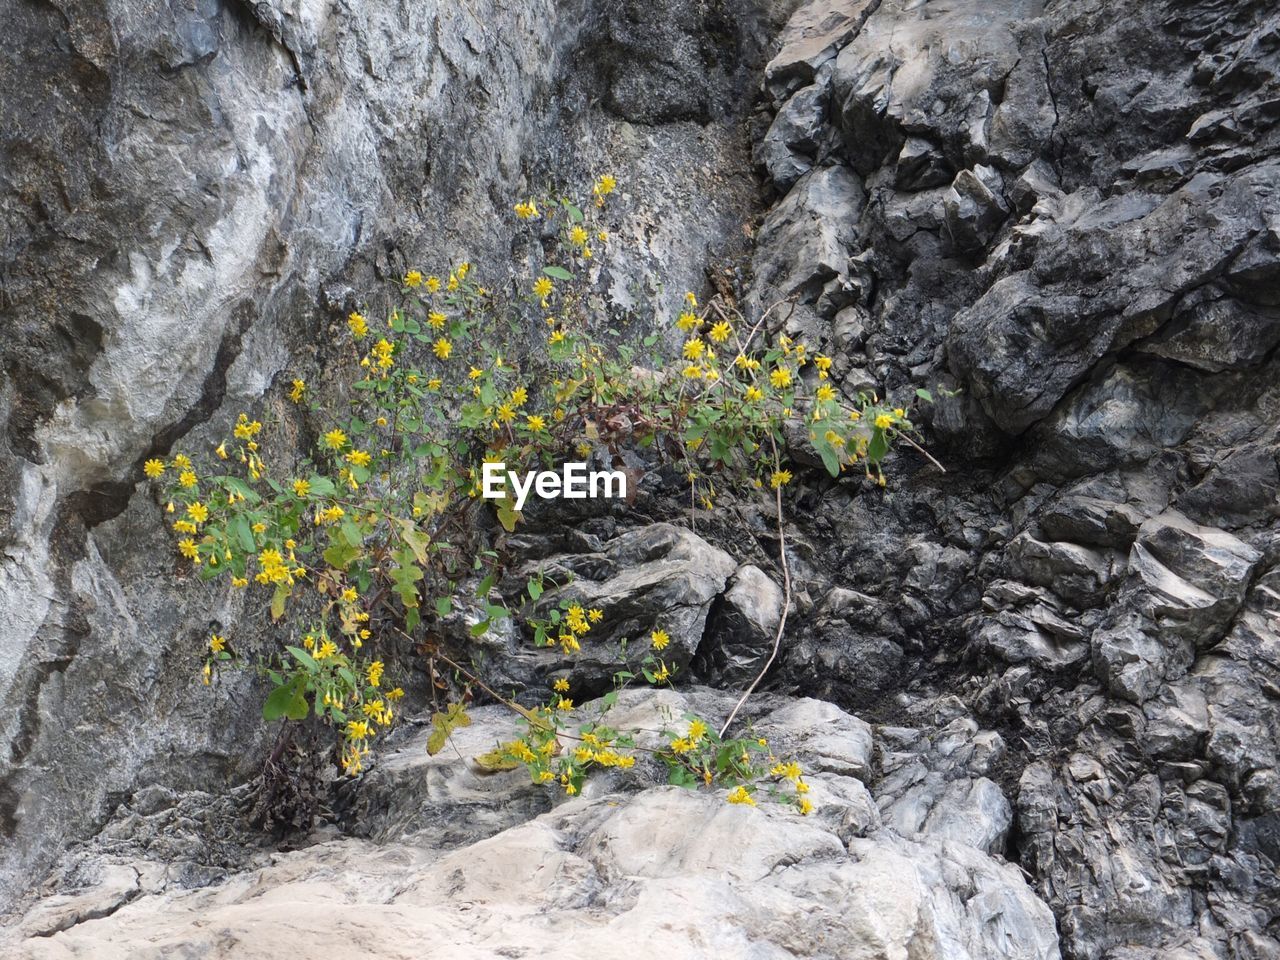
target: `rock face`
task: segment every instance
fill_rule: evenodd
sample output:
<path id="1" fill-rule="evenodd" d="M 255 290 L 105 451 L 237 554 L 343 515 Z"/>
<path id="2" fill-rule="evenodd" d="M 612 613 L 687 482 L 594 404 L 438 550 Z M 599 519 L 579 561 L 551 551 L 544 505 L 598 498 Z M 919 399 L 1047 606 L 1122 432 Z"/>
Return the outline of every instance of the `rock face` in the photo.
<path id="1" fill-rule="evenodd" d="M 424 7 L 406 2 L 350 10 L 341 4 L 212 0 L 171 6 L 140 0 L 15 5 L 2 16 L 11 41 L 0 56 L 0 214 L 3 218 L 0 307 L 0 545 L 0 901 L 45 869 L 64 843 L 101 825 L 119 797 L 146 783 L 209 788 L 252 776 L 261 759 L 263 734 L 247 686 L 205 695 L 195 654 L 210 629 L 234 634 L 249 652 L 262 637 L 237 600 L 176 583 L 157 505 L 140 483 L 143 460 L 218 438 L 283 375 L 322 382 L 330 325 L 403 270 L 471 260 L 498 285 L 506 282 L 512 256 L 509 206 L 527 191 L 582 186 L 605 170 L 620 177 L 619 207 L 639 241 L 610 282 L 626 312 L 650 273 L 671 290 L 701 289 L 704 268 L 739 253 L 758 201 L 739 127 L 786 4 L 750 4 L 727 16 L 718 2 L 674 3 L 650 26 L 648 5 L 581 2 Z M 266 412 L 301 432 L 293 411 Z"/>
<path id="2" fill-rule="evenodd" d="M 24 886 L 72 840 L 96 833 L 185 864 L 190 887 L 228 876 L 222 887 L 179 892 L 152 869 L 102 870 L 101 892 L 76 893 L 94 871 L 62 870 L 65 901 L 46 901 L 23 921 L 31 955 L 143 956 L 141 944 L 195 941 L 198 910 L 232 932 L 252 924 L 274 890 L 292 910 L 312 888 L 344 906 L 309 907 L 287 936 L 361 928 L 361 949 L 394 956 L 400 941 L 357 923 L 362 912 L 453 931 L 455 954 L 491 955 L 508 941 L 437 896 L 454 878 L 504 924 L 527 928 L 526 948 L 553 950 L 552 929 L 573 929 L 595 953 L 632 930 L 674 953 L 882 957 L 1259 958 L 1280 955 L 1280 527 L 1280 14 L 1264 0 L 1053 3 L 1040 0 L 812 0 L 808 3 L 649 2 L 346 8 L 322 4 L 209 2 L 173 9 L 99 0 L 73 8 L 59 1 L 15 7 L 0 64 L 5 219 L 0 464 L 0 701 L 0 891 Z M 495 213 L 524 188 L 611 169 L 622 177 L 621 208 L 641 246 L 615 269 L 619 310 L 638 307 L 646 271 L 677 291 L 747 254 L 745 303 L 792 299 L 785 328 L 833 357 L 832 382 L 905 402 L 922 386 L 938 398 L 919 418 L 945 476 L 905 449 L 889 462 L 889 488 L 801 475 L 787 494 L 792 601 L 781 656 L 753 721 L 790 731 L 828 806 L 803 823 L 652 787 L 630 795 L 621 783 L 556 808 L 528 786 L 387 756 L 334 815 L 349 835 L 266 863 L 257 847 L 203 859 L 168 833 L 197 795 L 250 777 L 263 750 L 247 687 L 201 696 L 189 654 L 206 630 L 234 626 L 250 645 L 258 635 L 235 601 L 169 585 L 158 506 L 136 487 L 143 458 L 217 435 L 287 370 L 318 376 L 329 324 L 381 278 L 434 259 L 467 257 L 492 270 L 512 249 Z M 776 536 L 757 504 L 738 504 L 740 525 L 685 530 L 656 496 L 642 501 L 649 528 L 618 512 L 512 542 L 522 557 L 575 570 L 583 595 L 631 605 L 629 640 L 668 620 L 685 674 L 736 688 L 748 683 L 781 612 Z M 514 683 L 539 683 L 567 666 L 509 637 L 482 651 Z M 678 870 L 688 917 L 653 940 Z M 601 654 L 575 680 L 604 684 L 612 664 Z M 505 856 L 535 879 L 485 878 Z M 664 854 L 641 862 L 636 838 L 661 834 Z"/>
<path id="3" fill-rule="evenodd" d="M 795 13 L 765 78 L 766 114 L 775 118 L 756 160 L 780 195 L 755 250 L 757 298 L 799 294 L 791 325 L 825 344 L 846 387 L 907 397 L 916 386 L 959 390 L 924 412 L 950 478 L 915 468 L 909 451 L 894 466 L 916 476 L 883 495 L 828 487 L 800 505 L 815 518 L 796 550 L 807 595 L 781 670 L 795 685 L 890 719 L 926 691 L 954 692 L 1010 737 L 994 779 L 1014 800 L 1016 829 L 995 810 L 960 822 L 944 811 L 961 789 L 923 779 L 888 816 L 899 829 L 950 821 L 978 842 L 1014 828 L 1022 863 L 1057 912 L 1066 957 L 1267 956 L 1280 952 L 1275 803 L 1278 664 L 1266 653 L 1280 642 L 1280 595 L 1265 586 L 1276 574 L 1280 426 L 1275 323 L 1280 275 L 1280 177 L 1275 120 L 1264 105 L 1280 91 L 1280 19 L 1264 4 L 1157 3 L 1134 7 L 1032 3 L 814 3 Z M 805 247 L 768 224 L 838 216 Z M 849 184 L 837 203 L 815 200 L 814 182 Z M 966 798 L 996 794 L 973 784 Z"/>
<path id="4" fill-rule="evenodd" d="M 638 940 L 678 957 L 936 957 L 1048 960 L 1058 955 L 1053 917 L 1015 868 L 988 852 L 991 838 L 957 823 L 985 802 L 972 797 L 980 781 L 952 780 L 951 826 L 939 803 L 927 822 L 903 833 L 882 825 L 866 785 L 873 741 L 866 725 L 826 703 L 800 700 L 757 717 L 774 742 L 797 752 L 809 773 L 816 809 L 807 819 L 777 804 L 730 806 L 718 795 L 635 782 L 622 794 L 613 782 L 589 780 L 582 794 L 530 819 L 529 798 L 550 799 L 548 788 L 530 785 L 525 771 L 479 775 L 469 757 L 510 734 L 511 722 L 496 708 L 483 708 L 452 750 L 427 759 L 424 732 L 404 739 L 362 792 L 361 822 L 375 831 L 380 843 L 348 837 L 325 840 L 204 889 L 185 890 L 167 883 L 156 863 L 138 861 L 105 869 L 100 883 L 86 892 L 40 902 L 10 935 L 7 955 L 18 957 L 161 957 L 178 948 L 191 957 L 273 957 L 284 951 L 322 954 L 339 941 L 350 958 L 417 957 L 425 943 L 459 958 L 556 952 L 632 958 Z M 713 706 L 723 695 L 663 693 L 623 696 L 615 710 L 658 724 L 662 708 L 676 713 Z M 426 804 L 407 816 L 404 800 L 417 795 Z"/>

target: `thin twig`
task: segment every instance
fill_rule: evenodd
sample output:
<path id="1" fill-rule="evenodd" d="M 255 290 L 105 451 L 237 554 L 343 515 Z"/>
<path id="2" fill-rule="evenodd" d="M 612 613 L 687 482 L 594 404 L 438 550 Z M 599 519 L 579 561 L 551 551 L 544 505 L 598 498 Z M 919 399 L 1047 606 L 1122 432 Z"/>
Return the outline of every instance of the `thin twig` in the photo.
<path id="1" fill-rule="evenodd" d="M 770 656 L 756 677 L 734 706 L 719 733 L 722 740 L 740 710 L 745 704 L 772 666 L 779 652 L 781 640 L 784 632 L 791 603 L 791 581 L 786 553 L 786 546 L 782 500 L 782 484 L 775 486 L 775 501 L 780 560 L 784 583 L 784 594 L 781 616 L 775 635 Z M 771 434 L 770 441 L 776 470 L 779 468 L 779 457 L 776 444 Z"/>
<path id="2" fill-rule="evenodd" d="M 895 431 L 895 436 L 903 440 L 910 446 L 926 458 L 943 473 L 947 472 L 945 467 L 925 449 L 906 434 L 900 431 Z"/>

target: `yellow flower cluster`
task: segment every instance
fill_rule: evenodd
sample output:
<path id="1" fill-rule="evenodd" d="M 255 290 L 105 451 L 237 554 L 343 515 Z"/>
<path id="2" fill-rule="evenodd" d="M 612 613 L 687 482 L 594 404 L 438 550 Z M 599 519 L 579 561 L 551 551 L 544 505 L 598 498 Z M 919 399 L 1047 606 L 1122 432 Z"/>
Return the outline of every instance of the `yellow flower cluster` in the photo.
<path id="1" fill-rule="evenodd" d="M 600 621 L 603 616 L 603 612 L 595 609 L 588 611 L 578 604 L 571 604 L 566 611 L 563 622 L 563 626 L 557 640 L 565 654 L 578 652 L 581 648 L 578 638 L 588 633 L 591 629 L 591 623 Z"/>

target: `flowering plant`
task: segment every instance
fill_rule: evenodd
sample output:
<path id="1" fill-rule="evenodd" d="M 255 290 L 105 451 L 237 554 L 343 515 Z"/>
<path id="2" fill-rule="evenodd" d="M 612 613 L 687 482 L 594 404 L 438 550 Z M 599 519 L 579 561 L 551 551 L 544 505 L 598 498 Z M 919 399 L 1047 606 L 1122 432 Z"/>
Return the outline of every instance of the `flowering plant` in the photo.
<path id="1" fill-rule="evenodd" d="M 512 498 L 479 499 L 483 463 L 548 464 L 566 455 L 616 457 L 626 448 L 647 448 L 659 459 L 678 462 L 690 485 L 691 509 L 713 510 L 720 485 L 768 490 L 782 531 L 783 491 L 795 477 L 784 456 L 788 423 L 802 424 L 813 451 L 833 477 L 853 467 L 883 487 L 882 463 L 895 437 L 914 444 L 908 410 L 863 393 L 845 397 L 831 379 L 832 359 L 770 329 L 778 304 L 751 322 L 719 297 L 702 305 L 691 291 L 680 300 L 672 325 L 630 346 L 604 346 L 598 263 L 611 242 L 604 218 L 617 181 L 604 175 L 594 183 L 590 205 L 544 196 L 515 204 L 517 219 L 554 238 L 547 261 L 514 297 L 499 297 L 465 261 L 437 274 L 408 270 L 377 324 L 365 308 L 347 315 L 334 386 L 319 395 L 302 378 L 291 380 L 287 398 L 321 425 L 309 453 L 291 463 L 268 459 L 263 446 L 268 426 L 245 412 L 200 468 L 184 453 L 147 461 L 144 473 L 160 487 L 181 556 L 203 580 L 224 579 L 233 590 L 260 590 L 273 619 L 285 625 L 286 642 L 264 672 L 273 685 L 262 710 L 266 720 L 318 717 L 338 731 L 340 764 L 348 775 L 361 771 L 373 737 L 393 723 L 403 688 L 383 683 L 389 638 L 403 637 L 457 669 L 467 687 L 484 687 L 482 678 L 444 654 L 437 639 L 464 593 L 473 592 L 481 613 L 469 632 L 479 638 L 499 620 L 513 618 L 526 627 L 533 642 L 571 655 L 608 611 L 542 602 L 547 583 L 535 576 L 511 606 L 493 592 L 503 561 L 484 515 L 490 508 L 505 531 L 523 520 Z M 559 718 L 572 704 L 558 693 L 553 702 L 524 714 L 527 736 L 504 748 L 507 761 L 525 763 L 536 781 L 554 781 L 575 793 L 591 766 L 629 767 L 634 738 L 596 721 L 574 734 L 580 745 L 560 758 L 557 746 L 568 733 Z M 782 776 L 802 810 L 806 808 L 798 770 L 756 762 L 766 747 L 754 739 L 724 739 L 733 713 L 717 733 L 696 717 L 660 751 L 676 784 L 732 783 L 731 800 L 747 803 L 761 775 Z M 669 684 L 675 671 L 659 656 L 669 638 L 656 629 L 646 658 L 626 678 Z M 453 729 L 468 722 L 463 696 L 433 717 L 432 748 L 439 749 Z M 205 684 L 239 658 L 223 637 L 212 638 L 202 671 Z M 501 345 L 532 325 L 546 328 L 539 348 L 517 357 Z M 791 584 L 784 549 L 780 558 L 788 603 Z"/>

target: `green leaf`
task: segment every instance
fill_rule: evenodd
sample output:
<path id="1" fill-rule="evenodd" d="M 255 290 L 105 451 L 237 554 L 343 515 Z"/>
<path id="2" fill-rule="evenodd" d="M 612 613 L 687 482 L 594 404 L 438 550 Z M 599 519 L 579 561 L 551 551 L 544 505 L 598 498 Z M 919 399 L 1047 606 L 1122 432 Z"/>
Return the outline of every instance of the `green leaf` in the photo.
<path id="1" fill-rule="evenodd" d="M 359 555 L 359 549 L 343 544 L 336 544 L 323 551 L 323 559 L 331 566 L 340 570 L 345 570 L 350 563 Z"/>
<path id="2" fill-rule="evenodd" d="M 504 498 L 498 502 L 496 511 L 497 517 L 505 530 L 509 533 L 514 532 L 517 523 L 521 516 L 520 512 L 514 510 L 514 501 L 510 498 Z"/>
<path id="3" fill-rule="evenodd" d="M 296 646 L 287 646 L 286 650 L 305 667 L 310 671 L 315 672 L 319 670 L 319 665 L 309 653 L 303 649 Z"/>
<path id="4" fill-rule="evenodd" d="M 520 768 L 522 763 L 510 757 L 500 749 L 496 749 L 487 753 L 474 757 L 471 761 L 480 773 L 495 773 Z"/>
<path id="5" fill-rule="evenodd" d="M 277 687 L 271 692 L 264 703 L 262 711 L 264 720 L 271 721 L 279 719 L 285 715 L 293 699 L 294 691 L 292 684 L 286 684 Z"/>
<path id="6" fill-rule="evenodd" d="M 527 592 L 531 601 L 536 602 L 544 592 L 544 589 L 541 582 L 535 579 L 530 579 L 527 584 Z"/>
<path id="7" fill-rule="evenodd" d="M 819 450 L 823 463 L 829 474 L 833 477 L 838 477 L 840 472 L 840 461 L 832 447 L 828 444 L 824 444 Z"/>
<path id="8" fill-rule="evenodd" d="M 358 528 L 352 520 L 347 520 L 342 523 L 340 530 L 343 539 L 352 547 L 359 547 L 362 542 L 362 536 Z"/>
<path id="9" fill-rule="evenodd" d="M 437 614 L 441 619 L 446 617 L 452 612 L 452 601 L 450 597 L 440 597 L 436 599 L 435 604 Z"/>
<path id="10" fill-rule="evenodd" d="M 281 584 L 277 586 L 270 605 L 270 613 L 273 620 L 279 620 L 284 614 L 286 601 L 291 592 L 291 588 L 285 584 Z"/>
<path id="11" fill-rule="evenodd" d="M 486 620 L 482 620 L 471 627 L 469 632 L 471 636 L 477 638 L 483 636 L 488 630 L 490 626 L 490 621 Z"/>
<path id="12" fill-rule="evenodd" d="M 551 265 L 543 268 L 543 273 L 548 276 L 561 281 L 569 281 L 573 279 L 572 274 L 568 271 L 561 267 Z"/>
<path id="13" fill-rule="evenodd" d="M 915 393 L 918 398 L 932 404 L 934 400 L 932 393 L 929 390 L 921 388 L 916 390 Z"/>
<path id="14" fill-rule="evenodd" d="M 309 709 L 304 693 L 302 684 L 296 679 L 274 689 L 268 697 L 263 707 L 264 720 L 271 721 L 284 717 L 291 720 L 301 720 L 307 716 Z"/>
<path id="15" fill-rule="evenodd" d="M 435 712 L 432 716 L 433 731 L 428 740 L 427 747 L 429 755 L 435 755 L 442 750 L 454 729 L 471 725 L 471 720 L 460 703 L 449 704 L 446 712 Z"/>
<path id="16" fill-rule="evenodd" d="M 876 429 L 868 445 L 867 452 L 867 458 L 870 463 L 877 464 L 881 461 L 888 451 L 888 443 L 884 430 Z"/>
<path id="17" fill-rule="evenodd" d="M 476 596 L 480 599 L 485 599 L 493 589 L 495 578 L 495 574 L 491 573 L 481 581 L 476 590 Z"/>
<path id="18" fill-rule="evenodd" d="M 572 223 L 579 224 L 583 222 L 584 216 L 580 208 L 565 199 L 562 203 L 569 216 Z"/>
<path id="19" fill-rule="evenodd" d="M 238 517 L 229 524 L 228 531 L 230 535 L 235 537 L 241 548 L 248 553 L 256 552 L 256 546 L 248 520 L 244 517 Z"/>
<path id="20" fill-rule="evenodd" d="M 225 488 L 245 498 L 246 502 L 251 503 L 259 503 L 261 498 L 258 493 L 242 480 L 232 477 L 223 477 L 222 481 Z"/>

